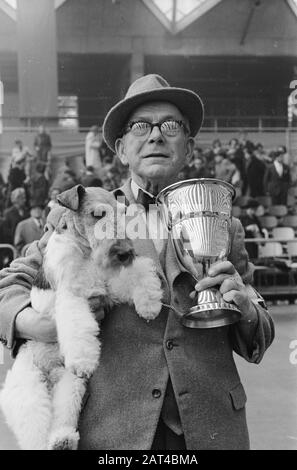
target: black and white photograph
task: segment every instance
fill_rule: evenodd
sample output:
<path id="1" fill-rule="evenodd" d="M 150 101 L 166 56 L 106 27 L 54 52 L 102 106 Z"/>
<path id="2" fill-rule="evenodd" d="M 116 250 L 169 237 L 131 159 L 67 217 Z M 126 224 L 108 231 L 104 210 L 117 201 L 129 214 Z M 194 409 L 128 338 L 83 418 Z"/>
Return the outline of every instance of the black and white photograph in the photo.
<path id="1" fill-rule="evenodd" d="M 47 450 L 93 450 L 97 465 L 135 466 L 139 464 L 201 464 L 200 451 L 297 451 L 297 0 L 0 0 L 0 451 Z"/>

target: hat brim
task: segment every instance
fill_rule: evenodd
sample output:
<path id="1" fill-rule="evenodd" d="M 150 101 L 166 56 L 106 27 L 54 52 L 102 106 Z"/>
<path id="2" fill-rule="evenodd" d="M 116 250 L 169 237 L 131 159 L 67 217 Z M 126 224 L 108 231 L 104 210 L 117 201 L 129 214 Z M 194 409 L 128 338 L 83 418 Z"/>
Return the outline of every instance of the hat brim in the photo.
<path id="1" fill-rule="evenodd" d="M 165 101 L 171 103 L 176 106 L 183 115 L 188 118 L 190 125 L 190 134 L 193 138 L 202 126 L 204 111 L 203 103 L 198 95 L 190 90 L 173 87 L 168 87 L 140 93 L 128 98 L 124 99 L 111 108 L 106 117 L 103 124 L 103 136 L 105 141 L 109 148 L 115 152 L 115 144 L 116 140 L 120 135 L 129 117 L 135 108 L 148 102 L 157 101 Z"/>

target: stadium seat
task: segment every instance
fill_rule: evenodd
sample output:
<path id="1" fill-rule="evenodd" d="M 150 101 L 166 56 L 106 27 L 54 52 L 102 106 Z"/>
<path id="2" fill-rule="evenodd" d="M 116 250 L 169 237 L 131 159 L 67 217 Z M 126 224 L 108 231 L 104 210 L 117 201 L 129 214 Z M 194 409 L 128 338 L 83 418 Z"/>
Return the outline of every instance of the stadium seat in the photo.
<path id="1" fill-rule="evenodd" d="M 270 215 L 267 215 L 259 217 L 259 220 L 261 224 L 262 228 L 265 228 L 269 231 L 267 232 L 271 232 L 274 227 L 277 227 L 278 223 L 277 218 L 274 216 Z"/>
<path id="2" fill-rule="evenodd" d="M 295 233 L 293 228 L 291 227 L 276 227 L 272 229 L 272 234 L 273 238 L 282 239 L 287 240 L 294 239 Z"/>
<path id="3" fill-rule="evenodd" d="M 288 247 L 288 255 L 290 258 L 297 257 L 297 239 L 296 241 L 288 243 L 287 245 Z"/>
<path id="4" fill-rule="evenodd" d="M 296 197 L 294 198 L 297 199 L 297 186 L 292 186 L 294 187 L 289 188 L 288 193 L 289 197 L 290 196 Z"/>
<path id="5" fill-rule="evenodd" d="M 248 201 L 250 201 L 251 198 L 247 196 L 239 196 L 236 200 L 236 206 L 243 207 L 246 205 Z"/>
<path id="6" fill-rule="evenodd" d="M 269 215 L 275 216 L 275 217 L 279 218 L 283 217 L 287 215 L 288 211 L 287 207 L 284 205 L 273 205 L 269 207 Z"/>
<path id="7" fill-rule="evenodd" d="M 237 206 L 233 206 L 232 209 L 232 216 L 239 218 L 242 214 L 242 211 L 241 207 Z"/>
<path id="8" fill-rule="evenodd" d="M 297 228 L 297 215 L 286 215 L 283 220 L 283 226 L 286 227 L 292 227 L 296 232 Z"/>
<path id="9" fill-rule="evenodd" d="M 280 242 L 270 242 L 266 243 L 259 247 L 259 258 L 269 258 L 282 257 L 283 255 L 283 248 Z"/>
<path id="10" fill-rule="evenodd" d="M 259 196 L 256 198 L 260 205 L 262 205 L 265 209 L 269 208 L 272 204 L 272 200 L 270 196 Z"/>

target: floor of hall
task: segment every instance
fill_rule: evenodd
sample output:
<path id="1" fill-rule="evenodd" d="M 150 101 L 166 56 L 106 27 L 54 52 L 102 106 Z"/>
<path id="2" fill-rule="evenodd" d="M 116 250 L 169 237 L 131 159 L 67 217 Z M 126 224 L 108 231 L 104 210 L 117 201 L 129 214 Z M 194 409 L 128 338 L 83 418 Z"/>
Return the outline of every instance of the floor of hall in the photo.
<path id="1" fill-rule="evenodd" d="M 247 416 L 251 445 L 251 449 L 260 450 L 297 450 L 297 305 L 282 305 L 278 306 L 271 306 L 269 310 L 275 322 L 276 334 L 275 340 L 264 356 L 263 361 L 258 365 L 248 363 L 237 356 L 236 361 L 248 398 L 247 405 Z M 7 427 L 1 414 L 0 417 L 0 450 L 14 450 L 18 448 L 14 437 Z M 2 384 L 6 373 L 12 362 L 8 352 L 0 349 L 0 385 Z"/>

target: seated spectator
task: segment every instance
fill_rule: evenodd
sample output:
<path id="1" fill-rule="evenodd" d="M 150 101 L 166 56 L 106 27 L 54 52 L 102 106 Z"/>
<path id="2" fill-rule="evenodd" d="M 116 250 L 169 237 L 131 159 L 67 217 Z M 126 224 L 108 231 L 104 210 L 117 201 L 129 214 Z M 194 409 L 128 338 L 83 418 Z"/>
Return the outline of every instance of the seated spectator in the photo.
<path id="1" fill-rule="evenodd" d="M 2 216 L 5 206 L 6 192 L 7 186 L 1 173 L 0 171 L 0 216 Z"/>
<path id="2" fill-rule="evenodd" d="M 80 179 L 80 183 L 85 187 L 102 187 L 102 182 L 100 178 L 95 174 L 94 169 L 92 166 L 88 166 L 85 172 Z"/>
<path id="3" fill-rule="evenodd" d="M 46 206 L 45 209 L 45 218 L 46 218 L 51 210 L 58 205 L 57 198 L 57 197 L 60 193 L 61 192 L 60 189 L 52 186 L 49 191 L 49 201 Z"/>
<path id="4" fill-rule="evenodd" d="M 227 155 L 230 161 L 235 164 L 240 173 L 240 178 L 242 182 L 242 187 L 244 188 L 246 180 L 245 161 L 242 147 L 239 143 L 238 139 L 234 138 L 230 140 L 229 145 L 227 151 Z"/>
<path id="5" fill-rule="evenodd" d="M 13 259 L 14 258 L 12 250 L 8 248 L 0 247 L 0 270 L 8 266 Z M 0 244 L 6 244 L 7 242 L 7 231 L 6 222 L 4 218 L 0 217 Z"/>
<path id="6" fill-rule="evenodd" d="M 250 198 L 246 203 L 244 207 L 245 213 L 240 218 L 242 224 L 245 232 L 245 238 L 263 238 L 267 235 L 262 228 L 261 223 L 257 215 L 257 211 L 262 207 L 257 200 Z M 257 259 L 259 252 L 258 243 L 248 242 L 246 246 L 250 259 Z"/>
<path id="7" fill-rule="evenodd" d="M 9 188 L 10 192 L 17 188 L 24 187 L 24 185 L 26 178 L 25 169 L 26 159 L 23 154 L 22 156 L 21 153 L 19 156 L 14 159 L 14 163 L 11 167 L 8 176 L 8 180 Z"/>
<path id="8" fill-rule="evenodd" d="M 221 139 L 215 139 L 212 144 L 212 150 L 215 155 L 220 154 L 224 151 L 223 150 L 222 144 L 220 140 Z"/>
<path id="9" fill-rule="evenodd" d="M 288 192 L 291 182 L 290 167 L 283 162 L 284 156 L 283 152 L 275 152 L 274 158 L 274 162 L 267 167 L 264 178 L 264 187 L 267 194 L 271 196 L 273 205 L 287 205 L 287 200 Z"/>
<path id="10" fill-rule="evenodd" d="M 99 148 L 99 153 L 102 164 L 104 161 L 105 157 L 109 157 L 113 162 L 114 156 L 113 152 L 109 148 L 103 139 L 102 141 Z"/>
<path id="11" fill-rule="evenodd" d="M 74 173 L 70 168 L 68 160 L 65 160 L 64 164 L 63 166 L 59 168 L 57 175 L 53 181 L 52 183 L 52 187 L 58 188 L 60 192 L 62 192 L 66 190 L 71 188 L 77 184 L 76 178 Z"/>
<path id="12" fill-rule="evenodd" d="M 108 191 L 112 191 L 117 188 L 117 186 L 114 181 L 112 177 L 107 175 L 103 178 L 103 188 Z"/>
<path id="13" fill-rule="evenodd" d="M 13 244 L 14 240 L 15 229 L 18 223 L 27 218 L 28 214 L 26 210 L 26 196 L 24 188 L 17 188 L 12 191 L 11 196 L 11 200 L 12 206 L 4 211 L 4 215 L 6 231 L 6 243 Z"/>
<path id="14" fill-rule="evenodd" d="M 224 152 L 221 152 L 215 156 L 215 160 L 214 177 L 232 184 L 236 183 L 239 179 L 240 182 L 240 174 L 234 163 L 232 163 Z"/>
<path id="15" fill-rule="evenodd" d="M 46 167 L 45 163 L 41 161 L 36 162 L 35 173 L 30 180 L 29 184 L 30 206 L 35 205 L 43 207 L 45 206 L 48 199 L 48 193 L 49 185 L 48 181 L 44 175 Z"/>
<path id="16" fill-rule="evenodd" d="M 52 146 L 51 138 L 49 134 L 47 132 L 44 126 L 45 125 L 40 125 L 38 129 L 38 132 L 34 140 L 34 148 L 36 152 L 37 158 L 40 161 L 47 162 L 49 157 L 49 154 L 51 150 Z"/>
<path id="17" fill-rule="evenodd" d="M 211 176 L 211 174 L 209 170 L 206 165 L 206 161 L 202 154 L 202 153 L 201 149 L 194 149 L 192 163 L 184 169 L 184 178 L 186 179 L 199 178 L 207 178 Z"/>
<path id="18" fill-rule="evenodd" d="M 254 153 L 254 149 L 253 145 L 247 145 L 243 147 L 243 151 L 245 162 L 245 168 L 246 180 L 244 190 L 244 194 L 253 198 L 264 195 L 264 177 L 266 169 L 266 164 L 262 161 L 257 158 Z"/>
<path id="19" fill-rule="evenodd" d="M 97 125 L 93 125 L 90 129 L 85 138 L 85 162 L 86 166 L 92 166 L 95 172 L 99 175 L 101 171 L 102 163 L 99 150 L 101 145 L 102 138 L 99 132 L 99 128 Z"/>
<path id="20" fill-rule="evenodd" d="M 21 140 L 17 139 L 18 140 L 15 140 L 14 146 L 12 150 L 12 159 L 11 163 L 12 167 L 15 165 L 16 161 L 26 160 L 27 158 L 31 156 L 31 153 L 28 147 L 23 145 L 23 143 Z"/>
<path id="21" fill-rule="evenodd" d="M 19 254 L 22 254 L 22 249 L 27 245 L 31 243 L 36 240 L 38 240 L 42 237 L 44 224 L 42 216 L 43 215 L 43 211 L 42 207 L 37 204 L 32 204 L 30 211 L 30 217 L 18 223 L 16 227 L 14 238 L 14 245 L 17 250 Z"/>

